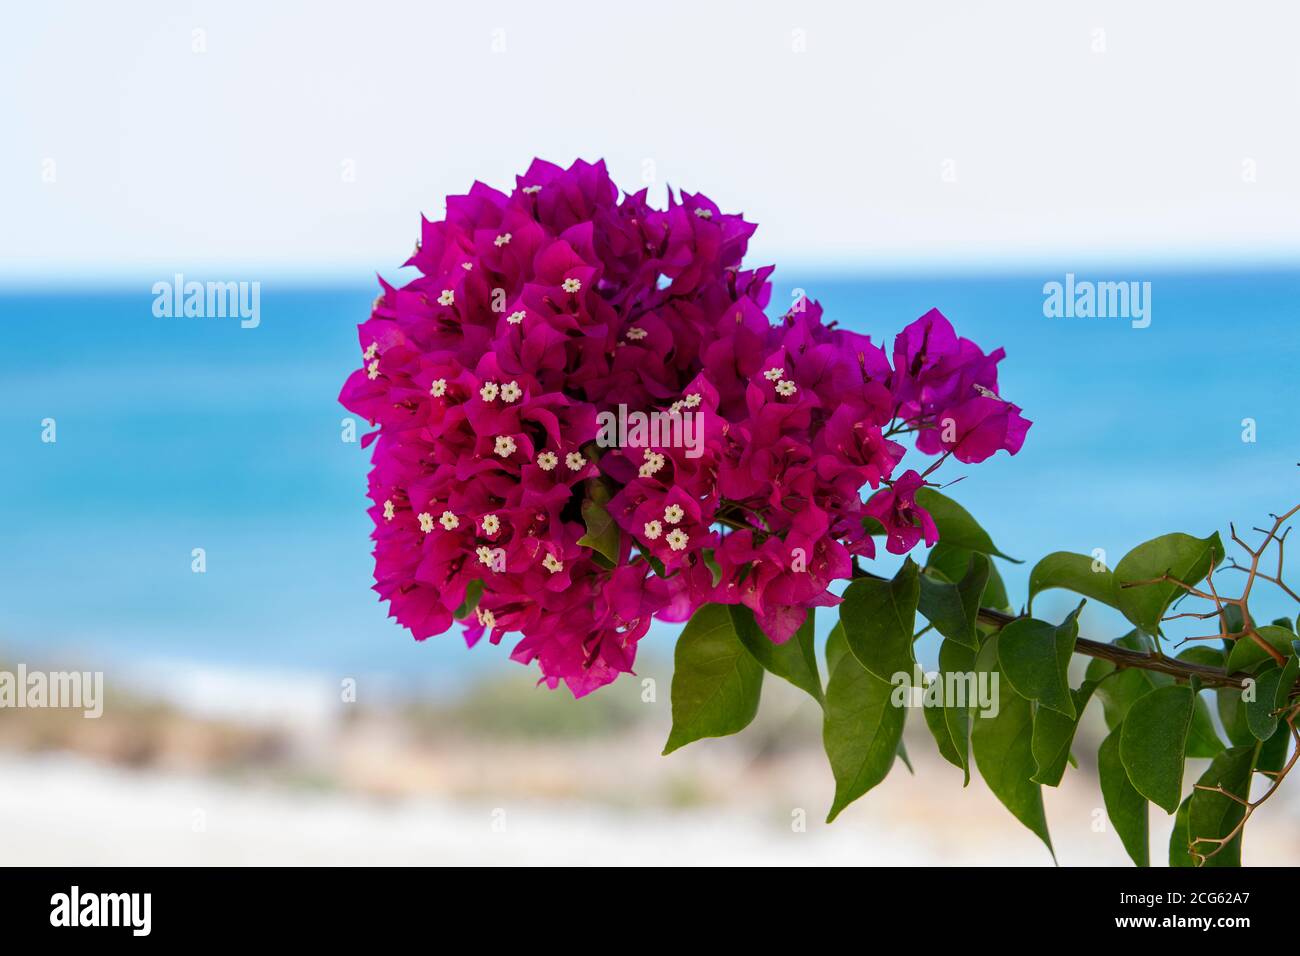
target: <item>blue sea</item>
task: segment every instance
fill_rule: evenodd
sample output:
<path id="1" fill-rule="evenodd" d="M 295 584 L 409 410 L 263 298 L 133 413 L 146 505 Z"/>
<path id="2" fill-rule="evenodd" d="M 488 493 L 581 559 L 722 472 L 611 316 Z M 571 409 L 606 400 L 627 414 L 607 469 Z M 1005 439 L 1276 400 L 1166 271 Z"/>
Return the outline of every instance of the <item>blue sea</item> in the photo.
<path id="1" fill-rule="evenodd" d="M 335 402 L 343 378 L 359 363 L 355 325 L 367 315 L 375 288 L 262 283 L 260 326 L 244 330 L 236 319 L 154 317 L 149 281 L 136 288 L 0 291 L 3 530 L 0 534 L 0 656 L 13 652 L 80 659 L 392 674 L 425 681 L 460 680 L 466 673 L 511 668 L 506 647 L 466 649 L 456 632 L 418 644 L 391 622 L 373 592 L 364 491 L 369 453 L 340 439 L 345 411 Z M 1163 532 L 1249 528 L 1300 500 L 1300 333 L 1300 271 L 1171 271 L 1140 276 L 1152 283 L 1151 325 L 1137 330 L 1125 319 L 1045 318 L 1043 285 L 1065 273 L 834 278 L 777 272 L 774 312 L 800 287 L 841 324 L 888 342 L 903 324 L 936 306 L 983 348 L 1005 347 L 1000 390 L 1034 421 L 1022 453 L 973 466 L 947 464 L 937 477 L 964 479 L 947 491 L 976 514 L 1003 551 L 1028 563 L 1001 566 L 1015 601 L 1022 601 L 1031 562 L 1050 550 L 1104 550 L 1112 566 L 1130 547 Z M 1122 628 L 1104 609 L 1084 618 L 1090 637 L 1114 637 Z M 1041 616 L 1063 613 L 1072 599 L 1054 591 L 1035 606 Z M 672 631 L 666 627 L 647 639 L 666 654 Z M 190 570 L 195 547 L 206 552 L 206 573 Z M 55 419 L 57 441 L 42 442 L 44 419 Z M 1257 441 L 1243 442 L 1243 419 L 1254 419 Z M 1257 613 L 1283 613 L 1287 604 L 1271 599 Z"/>

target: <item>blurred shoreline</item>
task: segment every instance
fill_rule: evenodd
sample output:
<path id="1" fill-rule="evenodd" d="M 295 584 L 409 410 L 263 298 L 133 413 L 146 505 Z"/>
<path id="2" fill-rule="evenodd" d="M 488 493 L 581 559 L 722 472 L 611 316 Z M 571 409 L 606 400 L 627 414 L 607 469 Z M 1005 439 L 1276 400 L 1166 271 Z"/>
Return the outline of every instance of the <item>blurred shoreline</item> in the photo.
<path id="1" fill-rule="evenodd" d="M 918 714 L 909 721 L 907 741 L 915 776 L 899 763 L 885 782 L 828 826 L 822 822 L 834 788 L 820 745 L 816 704 L 782 683 L 769 680 L 756 723 L 735 738 L 701 741 L 667 758 L 658 756 L 667 730 L 667 667 L 646 666 L 660 689 L 655 702 L 643 702 L 639 681 L 624 681 L 580 701 L 534 686 L 528 673 L 481 681 L 455 697 L 414 693 L 349 704 L 326 680 L 262 676 L 195 672 L 164 696 L 110 685 L 104 716 L 94 721 L 68 711 L 0 711 L 0 856 L 12 865 L 534 864 L 1052 865 L 1050 854 L 1002 808 L 977 778 L 963 791 L 958 771 L 940 760 Z M 1116 836 L 1094 830 L 1101 801 L 1090 756 L 1100 730 L 1086 726 L 1077 752 L 1084 758 L 1058 791 L 1044 790 L 1057 854 L 1062 865 L 1128 865 Z M 1247 862 L 1284 864 L 1300 854 L 1300 842 L 1284 792 L 1251 824 Z M 1151 813 L 1153 860 L 1160 863 L 1172 820 Z M 358 701 L 379 688 L 361 682 Z"/>

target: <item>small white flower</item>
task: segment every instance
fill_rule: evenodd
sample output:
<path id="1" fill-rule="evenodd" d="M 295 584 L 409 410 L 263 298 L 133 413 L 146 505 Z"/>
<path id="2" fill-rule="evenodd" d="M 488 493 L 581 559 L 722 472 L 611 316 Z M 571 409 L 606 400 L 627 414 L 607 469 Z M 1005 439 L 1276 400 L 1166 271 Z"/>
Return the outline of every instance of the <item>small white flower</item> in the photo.
<path id="1" fill-rule="evenodd" d="M 488 381 L 483 384 L 479 390 L 479 394 L 484 402 L 493 402 L 497 397 L 500 390 L 498 384 L 492 381 Z"/>
<path id="2" fill-rule="evenodd" d="M 648 478 L 652 476 L 663 468 L 665 463 L 665 458 L 662 454 L 646 449 L 644 458 L 644 462 L 640 467 L 639 472 L 639 476 L 643 478 Z"/>
<path id="3" fill-rule="evenodd" d="M 767 369 L 763 374 L 765 379 L 771 382 L 777 382 L 784 376 L 785 372 L 784 367 L 775 367 Z"/>
<path id="4" fill-rule="evenodd" d="M 475 612 L 478 620 L 481 625 L 489 630 L 495 628 L 496 624 L 496 620 L 494 614 L 491 610 L 480 608 L 476 608 Z"/>
<path id="5" fill-rule="evenodd" d="M 522 395 L 522 391 L 519 385 L 514 380 L 502 386 L 499 394 L 504 402 L 513 402 L 518 400 Z"/>
<path id="6" fill-rule="evenodd" d="M 489 514 L 482 517 L 481 523 L 484 534 L 491 535 L 495 534 L 499 529 L 500 525 L 498 516 L 494 514 Z"/>
<path id="7" fill-rule="evenodd" d="M 463 262 L 461 265 L 464 270 L 469 271 L 473 270 L 474 264 L 471 262 Z"/>
<path id="8" fill-rule="evenodd" d="M 682 529 L 675 529 L 666 536 L 665 540 L 673 551 L 680 551 L 686 548 L 689 541 L 689 537 Z"/>
<path id="9" fill-rule="evenodd" d="M 702 396 L 698 393 L 691 393 L 685 396 L 684 403 L 687 408 L 696 408 L 702 403 Z"/>
<path id="10" fill-rule="evenodd" d="M 713 215 L 712 211 L 706 208 L 696 208 L 693 213 L 698 217 L 704 219 L 711 219 Z"/>
<path id="11" fill-rule="evenodd" d="M 649 540 L 655 540 L 662 534 L 662 524 L 657 520 L 652 520 L 645 523 L 643 530 L 645 538 Z"/>
<path id="12" fill-rule="evenodd" d="M 537 465 L 545 471 L 549 471 L 555 468 L 558 463 L 558 456 L 553 452 L 548 450 L 540 453 L 537 457 L 536 461 Z"/>
<path id="13" fill-rule="evenodd" d="M 379 373 L 378 369 L 379 363 L 379 359 L 374 359 L 367 367 L 367 377 L 372 380 L 377 379 Z"/>
<path id="14" fill-rule="evenodd" d="M 454 530 L 459 527 L 459 520 L 457 516 L 449 510 L 445 510 L 439 518 L 439 522 L 445 530 L 449 531 Z"/>
<path id="15" fill-rule="evenodd" d="M 420 527 L 422 532 L 427 533 L 432 532 L 434 525 L 434 520 L 432 516 L 429 512 L 422 512 L 418 517 Z"/>
<path id="16" fill-rule="evenodd" d="M 440 397 L 444 395 L 447 387 L 447 383 L 445 378 L 438 378 L 431 383 L 430 394 L 435 397 Z"/>
<path id="17" fill-rule="evenodd" d="M 646 338 L 648 334 L 647 330 L 635 326 L 627 329 L 625 334 L 627 339 L 633 341 L 639 341 Z"/>
<path id="18" fill-rule="evenodd" d="M 576 452 L 569 452 L 565 458 L 565 463 L 570 470 L 577 471 L 582 469 L 587 463 L 586 459 L 580 454 Z"/>
<path id="19" fill-rule="evenodd" d="M 522 192 L 526 194 L 536 194 L 542 189 L 542 185 L 534 185 L 530 186 L 522 187 Z"/>
<path id="20" fill-rule="evenodd" d="M 679 415 L 684 407 L 684 402 L 680 400 L 673 402 L 670 408 L 670 413 Z"/>
<path id="21" fill-rule="evenodd" d="M 372 342 L 366 349 L 363 354 L 363 358 L 368 361 L 374 358 L 377 352 L 378 346 L 376 342 Z"/>
<path id="22" fill-rule="evenodd" d="M 973 387 L 978 394 L 984 397 L 998 399 L 999 397 L 996 392 L 988 388 L 978 384 L 974 384 Z"/>
<path id="23" fill-rule="evenodd" d="M 512 234 L 508 232 L 495 236 L 494 243 L 498 248 L 508 244 L 512 238 Z"/>
<path id="24" fill-rule="evenodd" d="M 450 306 L 454 304 L 454 290 L 450 289 L 443 289 L 438 298 L 438 303 L 443 306 Z"/>
<path id="25" fill-rule="evenodd" d="M 684 516 L 684 509 L 679 505 L 673 504 L 666 507 L 664 517 L 668 524 L 674 525 L 678 524 Z"/>
<path id="26" fill-rule="evenodd" d="M 777 384 L 775 389 L 777 393 L 785 397 L 793 396 L 797 390 L 797 386 L 792 381 L 786 380 L 780 380 Z"/>
<path id="27" fill-rule="evenodd" d="M 563 282 L 562 287 L 565 292 L 574 293 L 580 290 L 582 286 L 581 281 L 575 278 L 566 278 Z"/>
<path id="28" fill-rule="evenodd" d="M 522 310 L 519 310 L 512 313 L 507 317 L 507 321 L 511 324 L 519 325 L 526 316 L 526 312 Z"/>
<path id="29" fill-rule="evenodd" d="M 394 505 L 391 499 L 389 499 L 384 502 L 383 509 L 383 517 L 390 522 L 395 516 L 394 509 Z"/>
<path id="30" fill-rule="evenodd" d="M 509 436 L 496 436 L 494 448 L 496 454 L 504 458 L 508 457 L 516 451 L 516 444 L 513 438 Z"/>
<path id="31" fill-rule="evenodd" d="M 486 566 L 492 567 L 493 563 L 493 549 L 487 546 L 479 546 L 476 550 L 476 554 L 481 563 Z"/>
<path id="32" fill-rule="evenodd" d="M 552 573 L 557 573 L 563 570 L 563 563 L 552 554 L 548 553 L 544 558 L 542 562 L 543 566 Z"/>

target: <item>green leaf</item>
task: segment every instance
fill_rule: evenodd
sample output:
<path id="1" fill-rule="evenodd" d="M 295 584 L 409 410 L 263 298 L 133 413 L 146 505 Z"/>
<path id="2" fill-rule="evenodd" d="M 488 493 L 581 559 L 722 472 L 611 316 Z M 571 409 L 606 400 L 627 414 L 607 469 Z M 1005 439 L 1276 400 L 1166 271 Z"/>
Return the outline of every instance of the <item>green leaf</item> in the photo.
<path id="1" fill-rule="evenodd" d="M 1187 834 L 1192 855 L 1207 857 L 1201 865 L 1208 867 L 1235 867 L 1241 864 L 1241 833 L 1237 835 L 1217 852 L 1219 845 L 1210 841 L 1227 837 L 1242 819 L 1244 808 L 1238 800 L 1207 788 L 1218 787 L 1240 799 L 1248 798 L 1249 787 L 1259 747 L 1255 745 L 1230 748 L 1217 756 L 1199 780 L 1191 795 L 1187 819 Z"/>
<path id="2" fill-rule="evenodd" d="M 906 749 L 905 742 L 900 738 L 896 753 L 897 758 L 902 762 L 910 774 L 914 775 L 915 771 L 912 765 Z"/>
<path id="3" fill-rule="evenodd" d="M 940 647 L 939 657 L 940 669 L 933 680 L 940 683 L 933 694 L 927 693 L 923 710 L 926 722 L 937 743 L 941 756 L 963 771 L 963 787 L 970 781 L 969 745 L 970 729 L 970 709 L 977 699 L 971 677 L 974 673 L 975 651 L 951 640 L 945 640 Z"/>
<path id="4" fill-rule="evenodd" d="M 1041 705 L 1073 719 L 1077 715 L 1068 682 L 1068 665 L 1078 636 L 1078 615 L 1083 607 L 1082 603 L 1058 626 L 1031 618 L 1020 618 L 1006 625 L 999 634 L 999 661 L 1002 671 L 1020 696 L 1038 701 Z"/>
<path id="5" fill-rule="evenodd" d="M 466 588 L 466 594 L 462 603 L 454 613 L 454 617 L 457 621 L 467 619 L 477 606 L 484 589 L 483 579 L 471 579 Z"/>
<path id="6" fill-rule="evenodd" d="M 1203 539 L 1180 533 L 1167 534 L 1140 545 L 1124 556 L 1114 570 L 1118 609 L 1135 625 L 1151 635 L 1157 632 L 1162 618 L 1170 603 L 1185 590 L 1172 581 L 1157 581 L 1166 575 L 1189 586 L 1194 586 L 1206 576 L 1212 562 L 1216 565 L 1222 561 L 1225 552 L 1217 532 Z"/>
<path id="7" fill-rule="evenodd" d="M 1230 743 L 1235 746 L 1252 744 L 1256 741 L 1247 721 L 1243 690 L 1239 688 L 1224 687 L 1216 689 L 1215 693 L 1218 712 Z"/>
<path id="8" fill-rule="evenodd" d="M 975 678 L 976 652 L 962 645 L 946 640 L 940 645 L 939 660 L 941 675 L 953 674 L 960 675 L 965 687 L 964 704 L 960 706 L 955 703 L 944 707 L 944 719 L 956 752 L 959 756 L 964 775 L 963 786 L 968 785 L 970 780 L 970 768 L 969 745 L 971 729 L 971 711 L 976 702 L 977 695 L 973 693 L 972 682 Z"/>
<path id="9" fill-rule="evenodd" d="M 1099 681 L 1098 696 L 1102 699 L 1108 728 L 1113 729 L 1121 725 L 1131 704 L 1155 688 L 1169 686 L 1173 683 L 1173 678 L 1163 673 L 1127 668 L 1101 682 L 1102 677 L 1114 671 L 1114 665 L 1107 661 L 1095 659 L 1088 666 L 1087 677 Z M 1204 700 L 1198 695 L 1194 706 L 1192 719 L 1187 739 L 1186 756 L 1197 758 L 1211 758 L 1223 750 L 1224 746 L 1218 736 Z M 1111 643 L 1132 649 L 1150 653 L 1153 647 L 1149 638 L 1137 631 L 1132 632 Z M 1205 652 L 1214 653 L 1210 648 L 1196 647 L 1187 649 L 1179 655 L 1180 659 L 1195 659 L 1199 663 L 1215 663 Z"/>
<path id="10" fill-rule="evenodd" d="M 1260 750 L 1256 765 L 1257 770 L 1274 774 L 1280 771 L 1286 760 L 1291 742 L 1291 735 L 1289 727 L 1285 723 L 1281 723 L 1272 738 L 1260 744 Z"/>
<path id="11" fill-rule="evenodd" d="M 898 673 L 912 674 L 914 665 L 913 639 L 916 609 L 919 597 L 918 566 L 909 557 L 892 581 L 869 579 L 856 580 L 846 588 L 840 608 L 840 619 L 849 648 L 859 663 L 877 678 L 888 683 Z"/>
<path id="12" fill-rule="evenodd" d="M 890 700 L 895 688 L 887 681 L 880 680 L 860 664 L 853 654 L 839 650 L 827 685 L 823 729 L 823 742 L 836 782 L 835 797 L 827 818 L 828 824 L 847 806 L 882 781 L 888 773 L 898 752 L 907 711 Z"/>
<path id="13" fill-rule="evenodd" d="M 1153 680 L 1156 675 L 1152 672 L 1132 668 L 1124 669 L 1104 681 L 1100 680 L 1115 671 L 1114 663 L 1095 657 L 1088 665 L 1085 677 L 1098 683 L 1097 693 L 1103 703 L 1105 720 L 1108 728 L 1112 730 L 1121 725 L 1132 703 L 1152 690 L 1156 685 Z M 1150 652 L 1152 648 L 1149 638 L 1134 629 L 1120 638 L 1113 640 L 1111 644 L 1131 650 Z"/>
<path id="14" fill-rule="evenodd" d="M 1290 702 L 1290 693 L 1300 675 L 1300 659 L 1293 656 L 1288 658 L 1285 666 L 1282 670 L 1275 697 L 1275 706 L 1280 709 Z"/>
<path id="15" fill-rule="evenodd" d="M 945 718 L 945 706 L 927 706 L 922 708 L 924 719 L 935 741 L 941 755 L 945 760 L 964 771 L 968 776 L 968 772 L 961 756 L 957 751 Z"/>
<path id="16" fill-rule="evenodd" d="M 1178 809 L 1188 732 L 1192 719 L 1196 695 L 1189 686 L 1173 685 L 1153 690 L 1133 703 L 1123 721 L 1120 743 L 1121 760 L 1134 787 L 1147 798 L 1171 814 Z"/>
<path id="17" fill-rule="evenodd" d="M 1003 558 L 1016 563 L 1022 563 L 998 550 L 989 535 L 961 505 L 927 485 L 919 489 L 915 496 L 915 502 L 929 512 L 939 532 L 940 540 L 950 547 L 961 548 Z"/>
<path id="18" fill-rule="evenodd" d="M 1189 758 L 1213 758 L 1224 750 L 1225 746 L 1213 724 L 1205 699 L 1198 693 L 1196 697 L 1191 724 L 1188 734 L 1186 754 Z"/>
<path id="19" fill-rule="evenodd" d="M 828 637 L 824 652 L 828 677 L 833 673 L 841 657 L 845 654 L 850 654 L 842 623 L 837 622 L 833 627 Z"/>
<path id="20" fill-rule="evenodd" d="M 1243 672 L 1250 672 L 1262 663 L 1276 660 L 1250 636 L 1244 635 L 1235 640 L 1228 655 L 1226 667 L 1230 673 Z M 1256 629 L 1259 636 L 1270 646 L 1277 650 L 1285 658 L 1293 653 L 1291 643 L 1295 636 L 1287 629 L 1272 625 L 1264 625 Z"/>
<path id="21" fill-rule="evenodd" d="M 1077 716 L 1073 718 L 1042 706 L 1035 713 L 1031 749 L 1038 769 L 1033 778 L 1035 782 L 1054 787 L 1059 785 L 1070 757 L 1070 751 L 1080 719 L 1096 687 L 1095 683 L 1086 680 L 1078 689 L 1071 691 L 1074 706 Z"/>
<path id="22" fill-rule="evenodd" d="M 1254 737 L 1262 741 L 1268 741 L 1277 730 L 1279 721 L 1275 712 L 1277 708 L 1276 697 L 1281 680 L 1282 668 L 1275 665 L 1266 669 L 1255 677 L 1255 684 L 1253 698 L 1245 701 L 1245 714 L 1248 728 Z"/>
<path id="23" fill-rule="evenodd" d="M 601 479 L 590 479 L 587 484 L 587 497 L 582 501 L 581 512 L 587 532 L 577 541 L 578 545 L 592 549 L 606 565 L 612 567 L 618 564 L 620 548 L 620 531 L 607 509 L 611 494 L 608 484 Z"/>
<path id="24" fill-rule="evenodd" d="M 1169 847 L 1169 867 L 1174 868 L 1190 868 L 1196 865 L 1189 852 L 1189 826 L 1188 819 L 1191 797 L 1189 796 L 1182 801 L 1176 814 L 1174 827 L 1171 833 Z"/>
<path id="25" fill-rule="evenodd" d="M 926 574 L 932 577 L 938 577 L 950 583 L 957 583 L 964 577 L 970 565 L 972 555 L 980 552 L 950 546 L 941 540 L 929 553 L 925 570 Z M 1005 585 L 995 565 L 990 560 L 989 567 L 989 577 L 981 602 L 982 606 L 999 610 L 1007 610 L 1010 604 Z"/>
<path id="26" fill-rule="evenodd" d="M 663 753 L 667 754 L 693 741 L 706 737 L 726 736 L 740 731 L 750 723 L 757 712 L 763 674 L 762 667 L 745 648 L 735 631 L 728 606 L 709 604 L 698 609 L 683 630 L 675 648 L 671 698 L 673 725 Z"/>
<path id="27" fill-rule="evenodd" d="M 971 741 L 976 765 L 990 789 L 1010 812 L 1040 838 L 1051 852 L 1052 847 L 1044 810 L 1040 785 L 1031 780 L 1037 769 L 1032 753 L 1033 712 L 1030 702 L 1016 693 L 1008 680 L 997 680 L 997 716 L 978 716 L 973 722 Z M 975 670 L 980 673 L 997 674 L 999 635 L 994 634 L 986 641 L 977 658 Z"/>
<path id="28" fill-rule="evenodd" d="M 743 645 L 765 669 L 808 693 L 820 703 L 824 700 L 814 647 L 815 609 L 809 609 L 804 623 L 792 638 L 781 644 L 774 643 L 758 626 L 751 609 L 743 605 L 731 605 L 730 611 L 734 627 Z"/>
<path id="29" fill-rule="evenodd" d="M 1133 786 L 1123 765 L 1120 754 L 1121 728 L 1111 732 L 1102 743 L 1098 755 L 1098 769 L 1100 784 L 1107 813 L 1130 858 L 1139 867 L 1149 866 L 1149 817 L 1147 800 Z"/>
<path id="30" fill-rule="evenodd" d="M 919 609 L 941 635 L 965 645 L 973 650 L 979 648 L 976 625 L 981 602 L 989 579 L 991 562 L 986 555 L 972 551 L 969 566 L 957 585 L 924 575 L 919 576 Z"/>
<path id="31" fill-rule="evenodd" d="M 1064 588 L 1112 607 L 1118 606 L 1113 573 L 1102 565 L 1100 570 L 1094 570 L 1095 559 L 1082 555 L 1062 551 L 1049 554 L 1039 561 L 1030 572 L 1028 595 L 1029 610 L 1032 614 L 1032 603 L 1035 596 L 1042 591 L 1053 588 Z"/>

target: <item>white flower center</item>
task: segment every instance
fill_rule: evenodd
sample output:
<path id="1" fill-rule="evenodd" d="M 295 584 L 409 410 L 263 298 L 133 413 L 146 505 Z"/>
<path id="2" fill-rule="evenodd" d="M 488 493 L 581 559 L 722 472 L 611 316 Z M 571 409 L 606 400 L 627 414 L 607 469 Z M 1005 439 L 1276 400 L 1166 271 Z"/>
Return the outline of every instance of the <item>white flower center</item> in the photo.
<path id="1" fill-rule="evenodd" d="M 457 516 L 449 510 L 445 510 L 439 518 L 439 522 L 445 530 L 451 531 L 456 529 L 459 525 L 459 520 Z"/>
<path id="2" fill-rule="evenodd" d="M 580 280 L 575 278 L 566 278 L 563 282 L 562 288 L 566 292 L 573 293 L 578 291 L 581 289 L 582 285 Z"/>
<path id="3" fill-rule="evenodd" d="M 549 471 L 555 468 L 558 463 L 558 457 L 554 452 L 548 451 L 543 451 L 537 457 L 537 465 L 545 471 Z"/>
<path id="4" fill-rule="evenodd" d="M 504 458 L 508 457 L 516 451 L 516 444 L 513 438 L 509 436 L 496 436 L 495 441 L 494 449 L 497 455 Z"/>
<path id="5" fill-rule="evenodd" d="M 443 306 L 450 306 L 454 304 L 454 290 L 448 289 L 444 289 L 439 296 L 438 303 Z"/>

